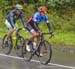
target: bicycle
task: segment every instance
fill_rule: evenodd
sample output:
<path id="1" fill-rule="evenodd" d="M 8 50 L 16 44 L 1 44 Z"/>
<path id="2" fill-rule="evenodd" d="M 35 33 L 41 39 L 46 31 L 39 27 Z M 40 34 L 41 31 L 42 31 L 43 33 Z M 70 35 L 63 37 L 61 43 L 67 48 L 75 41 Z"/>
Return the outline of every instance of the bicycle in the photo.
<path id="1" fill-rule="evenodd" d="M 22 47 L 21 49 L 22 41 L 23 43 L 24 39 L 20 34 L 19 32 L 20 32 L 21 29 L 22 31 L 22 28 L 18 28 L 15 32 L 16 32 L 15 37 L 15 38 L 12 36 L 9 37 L 6 35 L 5 34 L 2 40 L 2 49 L 5 54 L 9 55 L 11 52 L 13 47 L 14 48 L 15 48 L 17 55 L 20 56 L 21 55 L 21 51 Z M 15 39 L 16 40 L 14 40 L 14 39 Z M 15 41 L 15 44 L 14 42 Z"/>
<path id="2" fill-rule="evenodd" d="M 45 65 L 49 63 L 51 59 L 52 55 L 52 50 L 51 45 L 48 41 L 44 39 L 44 35 L 49 34 L 51 33 L 42 33 L 41 37 L 40 35 L 39 38 L 40 36 L 40 41 L 38 42 L 36 46 L 37 46 L 35 50 L 32 42 L 32 40 L 29 45 L 30 45 L 30 50 L 32 51 L 28 52 L 26 49 L 26 47 L 27 43 L 31 40 L 28 39 L 25 39 L 22 46 L 22 53 L 24 60 L 29 62 L 35 54 L 38 58 L 39 57 L 40 62 Z M 52 35 L 51 36 L 52 38 Z M 38 37 L 37 36 L 37 38 L 38 38 Z M 41 56 L 41 54 L 42 54 L 42 55 Z"/>

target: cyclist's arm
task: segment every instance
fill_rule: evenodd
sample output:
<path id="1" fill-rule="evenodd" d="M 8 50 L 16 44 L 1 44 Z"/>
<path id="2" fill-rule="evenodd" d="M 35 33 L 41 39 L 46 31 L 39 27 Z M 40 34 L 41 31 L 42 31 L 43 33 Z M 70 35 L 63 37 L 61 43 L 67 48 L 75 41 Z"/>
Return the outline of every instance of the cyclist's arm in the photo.
<path id="1" fill-rule="evenodd" d="M 50 21 L 46 22 L 47 26 L 49 30 L 49 32 L 52 32 L 52 28 L 49 22 Z"/>
<path id="2" fill-rule="evenodd" d="M 32 27 L 31 27 L 29 23 L 26 22 L 24 17 L 24 13 L 22 13 L 21 16 L 21 20 L 23 24 L 24 28 L 31 32 L 34 31 Z"/>
<path id="3" fill-rule="evenodd" d="M 28 25 L 26 21 L 25 20 L 24 13 L 22 11 L 20 18 L 25 29 L 26 28 L 27 28 Z"/>
<path id="4" fill-rule="evenodd" d="M 22 11 L 20 18 L 22 22 L 22 23 L 24 27 L 25 20 L 24 13 Z"/>
<path id="5" fill-rule="evenodd" d="M 48 28 L 49 30 L 49 32 L 53 32 L 52 29 L 52 28 L 49 22 L 48 16 L 46 16 L 45 20 Z"/>

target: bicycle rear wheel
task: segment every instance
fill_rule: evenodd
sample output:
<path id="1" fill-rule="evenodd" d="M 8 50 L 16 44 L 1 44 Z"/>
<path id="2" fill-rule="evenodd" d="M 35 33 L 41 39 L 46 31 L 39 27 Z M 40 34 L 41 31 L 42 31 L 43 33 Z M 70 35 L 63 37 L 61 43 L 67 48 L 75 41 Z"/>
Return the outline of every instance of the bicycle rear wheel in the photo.
<path id="1" fill-rule="evenodd" d="M 28 59 L 29 61 L 31 54 L 32 56 L 33 46 L 32 42 L 29 43 L 30 51 L 27 51 L 26 46 L 28 45 L 29 39 L 25 39 L 22 46 L 22 54 L 25 61 L 28 61 Z"/>
<path id="2" fill-rule="evenodd" d="M 21 36 L 19 36 L 16 41 L 15 49 L 17 56 L 22 57 L 22 43 L 24 42 L 24 38 Z"/>
<path id="3" fill-rule="evenodd" d="M 49 63 L 51 59 L 52 53 L 52 51 L 51 46 L 49 42 L 45 40 L 44 40 L 40 43 L 39 50 L 39 59 L 41 63 L 45 65 Z"/>
<path id="4" fill-rule="evenodd" d="M 11 37 L 7 37 L 7 35 L 5 35 L 2 40 L 2 49 L 4 53 L 8 55 L 9 54 L 11 53 L 12 47 L 13 46 L 12 37 L 10 36 Z"/>

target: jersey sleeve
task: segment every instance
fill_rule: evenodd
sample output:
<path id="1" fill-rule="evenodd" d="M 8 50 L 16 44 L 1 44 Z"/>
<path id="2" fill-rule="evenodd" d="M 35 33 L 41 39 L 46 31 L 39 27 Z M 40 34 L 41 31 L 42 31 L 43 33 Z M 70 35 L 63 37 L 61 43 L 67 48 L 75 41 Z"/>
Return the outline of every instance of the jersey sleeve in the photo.
<path id="1" fill-rule="evenodd" d="M 33 30 L 31 26 L 29 25 L 30 24 L 25 21 L 24 13 L 22 11 L 21 17 L 20 17 L 23 24 L 24 28 L 30 31 L 32 31 Z"/>
<path id="2" fill-rule="evenodd" d="M 20 17 L 23 24 L 25 21 L 24 13 L 22 12 L 21 11 L 21 16 Z"/>
<path id="3" fill-rule="evenodd" d="M 47 26 L 49 30 L 49 32 L 52 32 L 52 28 L 49 22 L 49 19 L 47 15 L 45 20 L 47 25 Z"/>
<path id="4" fill-rule="evenodd" d="M 25 13 L 21 12 L 20 18 L 24 27 L 26 28 L 27 27 L 27 23 L 25 19 L 24 14 Z"/>

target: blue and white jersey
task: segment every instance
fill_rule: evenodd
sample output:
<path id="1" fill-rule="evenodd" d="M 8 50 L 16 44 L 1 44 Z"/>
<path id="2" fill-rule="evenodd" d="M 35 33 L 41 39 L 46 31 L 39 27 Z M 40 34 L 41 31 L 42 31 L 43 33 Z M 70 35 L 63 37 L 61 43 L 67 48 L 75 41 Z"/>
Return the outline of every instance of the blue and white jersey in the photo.
<path id="1" fill-rule="evenodd" d="M 45 23 L 49 22 L 48 16 L 47 15 L 43 16 L 40 16 L 42 15 L 38 12 L 36 12 L 33 16 L 33 21 L 39 23 L 47 22 Z"/>
<path id="2" fill-rule="evenodd" d="M 7 20 L 11 25 L 13 28 L 16 22 L 16 20 L 21 19 L 21 20 L 24 25 L 25 21 L 24 14 L 21 10 L 13 9 L 13 11 L 12 9 L 6 17 Z M 20 12 L 19 13 L 19 15 L 16 14 L 16 11 Z"/>

